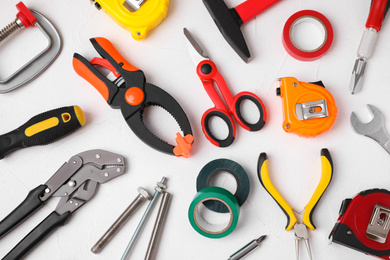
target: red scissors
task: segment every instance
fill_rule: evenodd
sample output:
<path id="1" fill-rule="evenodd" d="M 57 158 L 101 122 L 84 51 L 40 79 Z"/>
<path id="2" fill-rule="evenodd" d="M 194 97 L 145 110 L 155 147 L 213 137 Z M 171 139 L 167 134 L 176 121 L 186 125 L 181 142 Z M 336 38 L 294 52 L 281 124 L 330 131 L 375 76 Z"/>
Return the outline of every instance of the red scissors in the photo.
<path id="1" fill-rule="evenodd" d="M 205 52 L 195 40 L 187 29 L 184 27 L 184 33 L 189 43 L 188 46 L 191 56 L 197 68 L 196 70 L 198 75 L 201 80 L 206 91 L 216 107 L 207 110 L 202 117 L 202 129 L 208 140 L 213 144 L 220 147 L 227 147 L 234 141 L 236 132 L 235 126 L 231 114 L 234 115 L 233 116 L 240 126 L 249 131 L 258 131 L 264 127 L 267 117 L 266 110 L 260 98 L 250 92 L 241 92 L 234 96 L 233 97 L 227 85 L 222 76 L 219 72 L 214 62 L 210 61 Z M 253 124 L 250 123 L 245 120 L 241 112 L 240 105 L 244 100 L 248 100 L 255 104 L 259 112 L 260 116 L 257 122 Z M 215 116 L 222 119 L 227 125 L 229 130 L 229 134 L 225 139 L 221 140 L 215 137 L 211 130 L 209 125 L 210 119 Z M 215 82 L 227 106 L 227 108 L 216 91 L 213 86 L 213 81 Z"/>

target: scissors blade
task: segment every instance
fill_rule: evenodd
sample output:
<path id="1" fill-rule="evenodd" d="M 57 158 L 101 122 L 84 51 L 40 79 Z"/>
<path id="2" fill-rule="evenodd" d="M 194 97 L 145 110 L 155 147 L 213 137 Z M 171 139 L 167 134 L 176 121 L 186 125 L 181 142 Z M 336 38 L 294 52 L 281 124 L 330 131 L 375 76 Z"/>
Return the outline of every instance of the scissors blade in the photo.
<path id="1" fill-rule="evenodd" d="M 209 60 L 209 58 L 206 53 L 198 43 L 193 37 L 191 33 L 190 33 L 188 29 L 184 28 L 183 30 L 186 37 L 188 41 L 187 42 L 188 49 L 191 57 L 193 61 L 196 66 L 202 61 L 206 59 L 207 60 Z"/>

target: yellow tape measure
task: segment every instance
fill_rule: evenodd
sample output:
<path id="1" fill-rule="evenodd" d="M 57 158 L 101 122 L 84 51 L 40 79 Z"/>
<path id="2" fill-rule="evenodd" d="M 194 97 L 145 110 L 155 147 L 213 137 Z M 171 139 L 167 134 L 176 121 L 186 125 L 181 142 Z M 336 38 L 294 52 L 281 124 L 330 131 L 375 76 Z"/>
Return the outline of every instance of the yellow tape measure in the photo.
<path id="1" fill-rule="evenodd" d="M 166 16 L 169 4 L 169 0 L 95 0 L 95 6 L 99 9 L 101 8 L 115 20 L 120 25 L 131 32 L 133 38 L 137 40 L 143 40 L 148 32 L 160 24 Z"/>

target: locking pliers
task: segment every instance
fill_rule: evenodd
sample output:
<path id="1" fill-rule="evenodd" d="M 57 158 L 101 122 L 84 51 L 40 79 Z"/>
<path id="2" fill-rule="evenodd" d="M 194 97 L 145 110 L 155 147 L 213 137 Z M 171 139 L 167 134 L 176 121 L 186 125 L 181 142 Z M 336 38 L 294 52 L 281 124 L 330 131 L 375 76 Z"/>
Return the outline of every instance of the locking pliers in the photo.
<path id="1" fill-rule="evenodd" d="M 46 183 L 41 185 L 30 191 L 25 200 L 19 206 L 0 222 L 0 238 L 2 238 L 36 211 L 43 206 L 46 200 L 53 196 L 61 198 L 56 209 L 35 228 L 6 255 L 2 260 L 9 260 L 20 259 L 23 257 L 43 240 L 58 228 L 66 224 L 73 212 L 91 199 L 95 193 L 98 183 L 104 183 L 123 174 L 126 166 L 124 157 L 120 155 L 102 150 L 90 150 L 78 154 L 70 158 Z"/>

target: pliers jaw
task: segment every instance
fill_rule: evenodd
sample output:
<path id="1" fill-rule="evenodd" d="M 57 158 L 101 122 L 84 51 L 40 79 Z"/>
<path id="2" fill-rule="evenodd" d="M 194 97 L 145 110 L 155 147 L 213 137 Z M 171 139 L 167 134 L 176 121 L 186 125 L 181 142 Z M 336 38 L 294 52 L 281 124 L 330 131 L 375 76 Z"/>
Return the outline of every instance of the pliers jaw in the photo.
<path id="1" fill-rule="evenodd" d="M 296 256 L 296 260 L 299 260 L 299 251 L 300 253 L 299 247 L 300 241 L 303 240 L 305 244 L 308 254 L 310 260 L 312 260 L 312 256 L 309 239 L 309 236 L 307 228 L 304 224 L 297 224 L 294 226 L 295 238 L 295 242 Z"/>
<path id="2" fill-rule="evenodd" d="M 72 158 L 80 158 L 83 164 L 81 168 L 76 172 L 67 174 L 70 175 L 67 179 L 64 184 L 59 187 L 52 196 L 62 197 L 67 196 L 78 190 L 82 189 L 82 187 L 86 182 L 90 180 L 99 183 L 104 183 L 123 174 L 125 171 L 126 165 L 125 158 L 121 155 L 109 152 L 103 150 L 95 149 L 97 150 L 92 150 L 81 153 Z M 76 160 L 71 159 L 68 163 L 72 163 Z M 56 179 L 55 174 L 52 178 Z"/>

